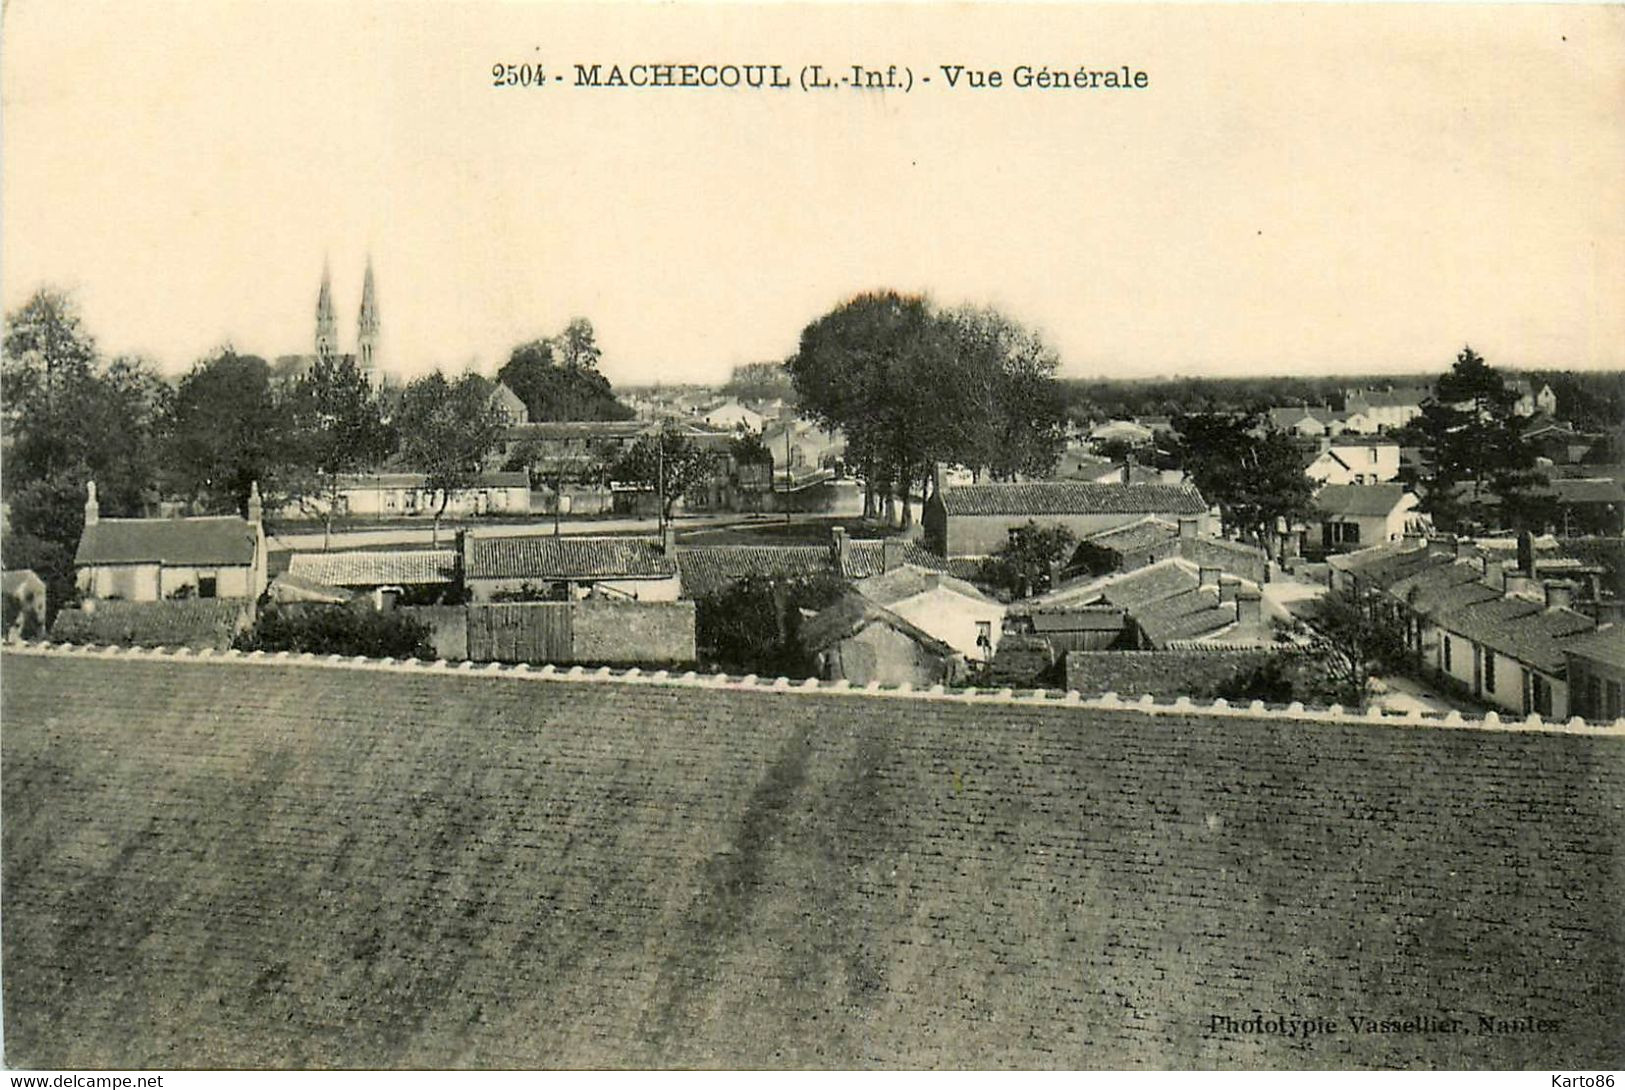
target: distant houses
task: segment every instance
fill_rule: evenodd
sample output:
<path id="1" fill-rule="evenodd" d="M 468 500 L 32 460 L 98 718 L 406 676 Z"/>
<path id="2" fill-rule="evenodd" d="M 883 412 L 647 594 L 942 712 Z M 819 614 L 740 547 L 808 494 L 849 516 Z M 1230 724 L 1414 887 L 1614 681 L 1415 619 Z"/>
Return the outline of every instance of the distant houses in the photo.
<path id="1" fill-rule="evenodd" d="M 1330 443 L 1314 457 L 1306 469 L 1306 474 L 1318 484 L 1347 485 L 1359 485 L 1391 482 L 1398 477 L 1401 463 L 1400 450 L 1398 444 L 1373 442 L 1360 444 Z"/>
<path id="2" fill-rule="evenodd" d="M 333 514 L 342 517 L 389 517 L 433 515 L 441 512 L 443 498 L 446 517 L 530 514 L 530 482 L 527 472 L 521 471 L 492 471 L 480 475 L 468 488 L 453 490 L 448 496 L 429 486 L 426 474 L 410 472 L 382 472 L 339 477 L 332 500 L 326 494 L 314 494 L 284 506 L 282 516 L 292 518 L 327 515 L 330 502 L 334 505 Z"/>

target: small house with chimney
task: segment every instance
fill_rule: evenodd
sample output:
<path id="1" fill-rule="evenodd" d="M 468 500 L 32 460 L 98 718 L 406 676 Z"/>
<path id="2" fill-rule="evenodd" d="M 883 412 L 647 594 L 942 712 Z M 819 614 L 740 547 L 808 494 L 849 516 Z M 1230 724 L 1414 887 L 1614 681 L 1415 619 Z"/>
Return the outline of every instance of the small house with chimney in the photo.
<path id="1" fill-rule="evenodd" d="M 267 587 L 267 566 L 262 503 L 257 483 L 252 486 L 246 517 L 230 516 L 164 518 L 102 518 L 94 483 L 88 484 L 84 528 L 75 557 L 78 588 L 86 598 L 149 602 L 178 598 L 258 600 Z"/>

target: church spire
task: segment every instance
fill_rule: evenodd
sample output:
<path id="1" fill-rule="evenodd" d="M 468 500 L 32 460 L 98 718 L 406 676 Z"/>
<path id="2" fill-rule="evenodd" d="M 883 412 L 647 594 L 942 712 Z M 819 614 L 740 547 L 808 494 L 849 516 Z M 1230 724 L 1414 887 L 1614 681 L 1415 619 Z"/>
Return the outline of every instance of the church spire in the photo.
<path id="1" fill-rule="evenodd" d="M 338 348 L 336 318 L 332 301 L 329 263 L 324 259 L 322 279 L 317 304 L 315 342 L 316 356 L 325 359 L 336 357 Z"/>
<path id="2" fill-rule="evenodd" d="M 380 321 L 377 306 L 372 263 L 369 253 L 365 271 L 363 290 L 358 322 L 357 363 L 361 370 L 370 371 L 375 367 L 378 336 L 380 331 Z"/>

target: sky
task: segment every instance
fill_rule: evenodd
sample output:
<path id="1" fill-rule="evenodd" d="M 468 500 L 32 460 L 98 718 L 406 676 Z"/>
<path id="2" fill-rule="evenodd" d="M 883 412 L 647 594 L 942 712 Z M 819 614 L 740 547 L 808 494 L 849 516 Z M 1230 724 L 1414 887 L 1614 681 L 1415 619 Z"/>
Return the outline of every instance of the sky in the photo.
<path id="1" fill-rule="evenodd" d="M 577 314 L 593 321 L 611 382 L 721 382 L 732 365 L 791 354 L 801 328 L 854 292 L 882 288 L 924 292 L 943 305 L 990 305 L 1043 334 L 1071 377 L 1440 372 L 1468 342 L 1497 367 L 1625 368 L 1625 8 L 1566 5 L 1181 6 L 549 5 L 523 3 L 163 3 L 8 0 L 1 32 L 0 294 L 9 313 L 44 283 L 70 290 L 106 353 L 142 352 L 176 374 L 222 343 L 267 356 L 311 351 L 322 263 L 330 261 L 343 349 L 351 350 L 365 260 L 375 263 L 386 368 L 407 378 L 437 366 L 494 371 L 514 344 L 555 333 Z M 779 63 L 793 82 L 810 63 L 840 75 L 856 64 L 912 74 L 910 91 L 575 87 L 576 64 Z M 1016 65 L 1145 71 L 1145 89 L 1042 90 L 1012 86 Z M 493 88 L 492 65 L 542 63 L 541 86 Z M 944 65 L 1000 70 L 1002 87 L 948 86 Z"/>

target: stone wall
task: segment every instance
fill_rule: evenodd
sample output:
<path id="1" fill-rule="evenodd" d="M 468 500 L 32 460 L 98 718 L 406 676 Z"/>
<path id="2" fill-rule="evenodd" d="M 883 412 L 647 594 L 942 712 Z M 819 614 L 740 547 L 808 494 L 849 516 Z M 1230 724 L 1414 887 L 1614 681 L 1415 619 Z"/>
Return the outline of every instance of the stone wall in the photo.
<path id="1" fill-rule="evenodd" d="M 1208 650 L 1106 651 L 1068 651 L 1065 658 L 1066 688 L 1085 693 L 1114 692 L 1125 697 L 1137 697 L 1145 694 L 1165 698 L 1184 696 L 1200 697 L 1212 694 L 1217 687 L 1256 668 L 1278 653 L 1267 649 L 1216 649 Z"/>

